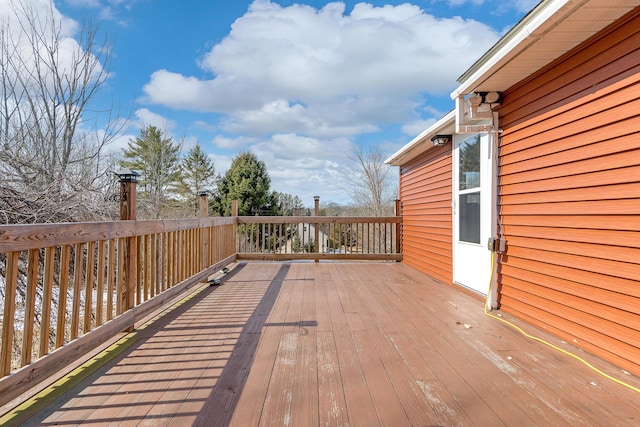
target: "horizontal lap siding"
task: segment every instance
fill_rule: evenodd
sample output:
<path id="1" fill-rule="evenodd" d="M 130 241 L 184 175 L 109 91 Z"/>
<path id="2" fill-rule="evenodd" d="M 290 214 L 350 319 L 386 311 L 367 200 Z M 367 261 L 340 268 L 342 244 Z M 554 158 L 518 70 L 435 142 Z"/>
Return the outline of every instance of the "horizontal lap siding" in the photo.
<path id="1" fill-rule="evenodd" d="M 508 243 L 507 253 L 500 258 L 500 302 L 502 308 L 640 376 L 640 14 L 637 10 L 616 26 L 612 27 L 525 82 L 505 92 L 501 116 L 503 132 L 500 145 L 500 216 L 503 233 Z"/>
<path id="2" fill-rule="evenodd" d="M 409 163 L 401 167 L 400 184 L 400 195 L 402 203 L 403 221 L 403 262 L 447 284 L 452 283 L 452 251 L 451 188 L 452 170 L 451 145 L 432 149 Z"/>

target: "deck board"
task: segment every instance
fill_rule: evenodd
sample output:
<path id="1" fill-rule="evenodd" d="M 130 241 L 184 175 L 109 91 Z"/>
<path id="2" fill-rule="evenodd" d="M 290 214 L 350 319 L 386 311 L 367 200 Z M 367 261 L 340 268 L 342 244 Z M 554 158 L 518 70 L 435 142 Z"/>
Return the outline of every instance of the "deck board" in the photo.
<path id="1" fill-rule="evenodd" d="M 299 278 L 303 293 L 300 315 L 300 325 L 298 331 L 298 342 L 299 350 L 297 354 L 296 369 L 294 374 L 293 399 L 291 406 L 291 425 L 295 426 L 312 425 L 318 424 L 319 415 L 318 378 L 318 362 L 317 358 L 318 344 L 317 332 L 314 319 L 316 318 L 315 292 L 316 288 L 313 278 L 313 270 L 307 268 L 304 277 Z M 311 264 L 306 264 L 311 267 Z"/>
<path id="2" fill-rule="evenodd" d="M 330 277 L 325 279 L 324 285 L 327 289 L 332 326 L 338 359 L 338 366 L 341 373 L 342 385 L 346 403 L 347 415 L 350 425 L 356 426 L 361 425 L 365 426 L 378 425 L 378 420 L 373 399 L 367 386 L 365 374 L 359 360 L 356 347 L 353 341 L 352 334 L 348 326 L 347 316 L 344 310 L 335 281 L 339 280 L 335 264 L 328 267 L 330 271 Z M 354 416 L 357 410 L 361 417 Z"/>
<path id="3" fill-rule="evenodd" d="M 548 425 L 640 425 L 640 395 L 593 372 L 575 359 L 529 339 L 504 324 L 485 315 L 482 302 L 454 288 L 442 284 L 401 263 L 270 263 L 245 263 L 237 264 L 218 287 L 200 286 L 191 297 L 157 315 L 153 321 L 136 330 L 131 346 L 30 418 L 19 419 L 22 425 L 70 425 L 91 424 L 145 426 L 264 426 L 268 425 L 321 426 Z M 574 352 L 606 372 L 639 387 L 640 380 L 603 361 L 578 350 L 520 321 L 514 321 L 527 331 Z"/>

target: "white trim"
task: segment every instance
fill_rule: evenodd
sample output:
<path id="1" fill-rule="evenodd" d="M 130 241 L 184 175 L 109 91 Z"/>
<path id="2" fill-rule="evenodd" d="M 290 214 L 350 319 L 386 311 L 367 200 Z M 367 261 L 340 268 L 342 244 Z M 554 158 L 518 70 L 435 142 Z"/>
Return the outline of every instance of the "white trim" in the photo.
<path id="1" fill-rule="evenodd" d="M 385 160 L 385 163 L 395 166 L 399 166 L 409 160 L 433 147 L 432 146 L 430 139 L 433 136 L 440 133 L 449 133 L 453 134 L 453 126 L 455 122 L 455 110 L 451 110 L 451 111 L 408 143 L 395 153 Z M 442 131 L 447 127 L 451 127 L 451 130 L 446 132 Z"/>
<path id="2" fill-rule="evenodd" d="M 526 16 L 491 49 L 472 66 L 459 80 L 460 86 L 449 95 L 454 99 L 470 93 L 489 76 L 495 73 L 507 63 L 517 58 L 522 51 L 526 50 L 529 46 L 542 37 L 550 30 L 588 0 L 544 0 Z M 564 11 L 565 13 L 552 19 L 557 14 Z M 507 88 L 497 88 L 494 90 L 503 90 Z"/>
<path id="3" fill-rule="evenodd" d="M 493 227 L 490 223 L 493 208 L 492 204 L 492 190 L 493 180 L 491 179 L 493 158 L 491 143 L 493 138 L 491 133 L 478 132 L 473 134 L 457 134 L 453 142 L 452 181 L 452 213 L 451 217 L 452 225 L 452 276 L 453 282 L 486 297 L 491 271 L 490 264 L 491 254 L 486 245 L 487 239 L 492 236 Z M 478 136 L 480 145 L 480 187 L 467 190 L 459 190 L 459 169 L 460 153 L 459 148 L 460 144 L 474 136 Z M 460 217 L 459 194 L 480 192 L 480 239 L 479 243 L 465 242 L 459 241 L 460 231 L 459 221 Z"/>

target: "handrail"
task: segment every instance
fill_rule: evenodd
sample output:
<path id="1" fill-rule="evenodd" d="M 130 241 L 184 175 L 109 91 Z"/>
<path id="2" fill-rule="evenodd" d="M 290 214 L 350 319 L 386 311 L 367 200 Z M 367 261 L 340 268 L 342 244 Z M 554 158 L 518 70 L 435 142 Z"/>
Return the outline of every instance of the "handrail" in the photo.
<path id="1" fill-rule="evenodd" d="M 400 230 L 402 218 L 398 216 L 384 217 L 356 217 L 296 216 L 294 217 L 238 217 L 238 231 L 236 251 L 238 259 L 257 260 L 381 260 L 398 261 L 402 259 L 400 240 Z"/>
<path id="2" fill-rule="evenodd" d="M 123 331 L 132 329 L 135 322 L 189 287 L 207 280 L 208 276 L 235 260 L 401 260 L 400 231 L 403 217 L 205 217 L 190 219 L 143 221 L 127 220 L 109 222 L 12 225 L 0 225 L 0 281 L 4 275 L 4 300 L 0 300 L 0 407 L 55 372 L 72 360 L 105 342 Z"/>
<path id="3" fill-rule="evenodd" d="M 0 406 L 38 379 L 44 379 L 55 367 L 32 363 L 50 353 L 67 352 L 72 358 L 81 349 L 86 350 L 99 345 L 119 332 L 132 328 L 135 320 L 159 304 L 151 301 L 165 301 L 167 291 L 179 285 L 190 286 L 195 281 L 206 281 L 206 272 L 213 273 L 212 266 L 219 268 L 235 260 L 235 218 L 206 217 L 197 219 L 142 221 L 131 220 L 110 222 L 7 225 L 0 225 L 0 269 L 5 279 L 0 322 Z M 18 386 L 9 376 L 24 377 L 29 380 Z M 125 259 L 125 247 L 131 243 L 130 255 Z M 57 356 L 55 365 L 65 364 L 63 358 Z M 144 304 L 146 308 L 135 311 L 135 317 L 130 312 Z M 133 263 L 128 275 L 125 270 L 129 262 Z M 98 335 L 90 333 L 102 329 Z"/>

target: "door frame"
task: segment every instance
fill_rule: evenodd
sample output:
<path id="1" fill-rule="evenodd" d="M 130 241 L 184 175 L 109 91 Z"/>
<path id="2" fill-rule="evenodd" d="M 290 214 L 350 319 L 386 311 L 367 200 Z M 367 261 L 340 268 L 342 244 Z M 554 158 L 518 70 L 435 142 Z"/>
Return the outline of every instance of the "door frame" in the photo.
<path id="1" fill-rule="evenodd" d="M 492 135 L 488 133 L 477 133 L 473 134 L 454 134 L 452 169 L 453 167 L 452 186 L 452 231 L 453 264 L 452 269 L 453 282 L 486 297 L 491 277 L 491 253 L 487 247 L 487 243 L 493 232 L 492 221 L 494 214 L 494 193 Z M 460 234 L 459 177 L 460 152 L 459 148 L 461 144 L 478 136 L 480 137 L 480 220 L 479 224 L 480 232 L 479 243 L 460 242 Z"/>

